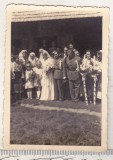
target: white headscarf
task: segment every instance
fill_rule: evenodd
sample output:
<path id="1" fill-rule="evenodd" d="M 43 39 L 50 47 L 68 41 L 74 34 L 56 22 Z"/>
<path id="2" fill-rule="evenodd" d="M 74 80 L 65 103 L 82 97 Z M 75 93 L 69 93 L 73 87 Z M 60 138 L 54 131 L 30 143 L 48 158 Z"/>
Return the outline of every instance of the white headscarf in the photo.
<path id="1" fill-rule="evenodd" d="M 23 56 L 23 53 L 26 52 L 27 54 L 27 50 L 22 50 L 19 54 L 19 60 L 22 61 L 22 62 L 25 66 L 25 60 Z"/>
<path id="2" fill-rule="evenodd" d="M 22 50 L 19 54 L 19 58 L 23 58 L 23 53 L 28 51 L 26 50 Z"/>

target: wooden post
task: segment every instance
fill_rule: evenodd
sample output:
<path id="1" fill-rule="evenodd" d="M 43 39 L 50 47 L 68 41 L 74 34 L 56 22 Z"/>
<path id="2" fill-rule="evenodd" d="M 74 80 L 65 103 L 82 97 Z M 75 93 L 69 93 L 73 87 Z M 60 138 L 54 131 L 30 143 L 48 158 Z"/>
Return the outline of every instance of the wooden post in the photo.
<path id="1" fill-rule="evenodd" d="M 85 97 L 85 101 L 86 105 L 88 105 L 88 101 L 86 88 L 86 84 L 85 77 L 81 77 L 83 78 L 83 85 Z"/>
<path id="2" fill-rule="evenodd" d="M 96 74 L 94 77 L 94 88 L 93 97 L 94 105 L 96 105 Z"/>

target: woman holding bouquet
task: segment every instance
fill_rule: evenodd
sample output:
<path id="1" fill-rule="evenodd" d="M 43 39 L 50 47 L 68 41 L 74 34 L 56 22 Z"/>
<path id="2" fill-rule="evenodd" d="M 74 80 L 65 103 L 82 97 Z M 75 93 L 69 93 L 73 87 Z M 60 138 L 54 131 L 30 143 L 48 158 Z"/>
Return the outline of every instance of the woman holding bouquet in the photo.
<path id="1" fill-rule="evenodd" d="M 85 78 L 86 88 L 86 92 L 88 100 L 88 102 L 92 103 L 93 99 L 93 80 L 92 75 L 93 67 L 93 63 L 94 63 L 92 58 L 91 57 L 91 51 L 89 50 L 87 50 L 85 56 L 84 54 L 84 58 L 81 65 L 80 66 L 82 75 L 83 74 L 82 78 L 83 76 Z"/>
<path id="2" fill-rule="evenodd" d="M 43 50 L 42 54 L 40 56 L 40 60 L 42 64 L 42 82 L 41 80 L 42 86 L 42 90 L 40 100 L 54 100 L 54 80 L 53 76 L 54 64 L 54 60 L 49 54 L 46 50 Z"/>

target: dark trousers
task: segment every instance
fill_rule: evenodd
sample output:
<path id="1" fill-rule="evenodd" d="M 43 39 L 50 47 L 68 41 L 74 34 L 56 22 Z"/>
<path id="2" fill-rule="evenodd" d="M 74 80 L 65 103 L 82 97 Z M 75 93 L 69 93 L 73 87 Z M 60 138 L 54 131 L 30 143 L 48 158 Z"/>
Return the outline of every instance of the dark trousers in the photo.
<path id="1" fill-rule="evenodd" d="M 71 98 L 70 95 L 69 85 L 69 81 L 67 80 L 63 82 L 63 90 L 62 88 L 63 92 L 63 99 L 66 100 Z"/>
<path id="2" fill-rule="evenodd" d="M 79 99 L 80 93 L 80 81 L 76 80 L 78 81 L 70 80 L 69 81 L 69 86 L 71 98 L 72 100 L 76 100 Z"/>
<path id="3" fill-rule="evenodd" d="M 91 78 L 91 74 L 87 74 L 86 79 L 86 88 L 88 99 L 89 101 L 93 101 L 93 92 L 94 82 L 92 76 Z"/>
<path id="4" fill-rule="evenodd" d="M 63 99 L 62 86 L 62 79 L 54 79 L 54 86 L 55 98 L 56 100 Z"/>

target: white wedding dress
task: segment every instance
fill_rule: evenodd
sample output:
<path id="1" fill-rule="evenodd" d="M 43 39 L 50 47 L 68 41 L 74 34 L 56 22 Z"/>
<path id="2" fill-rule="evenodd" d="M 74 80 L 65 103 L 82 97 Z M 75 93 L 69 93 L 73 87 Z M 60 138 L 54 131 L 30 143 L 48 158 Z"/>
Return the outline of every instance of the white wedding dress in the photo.
<path id="1" fill-rule="evenodd" d="M 48 66 L 50 66 L 54 63 L 52 58 L 48 58 L 47 60 L 43 60 L 42 63 L 42 71 L 43 69 L 41 84 L 42 84 L 42 88 L 40 100 L 54 100 L 54 82 L 53 79 L 54 81 L 53 75 L 53 71 L 51 71 L 47 72 L 48 68 Z"/>

